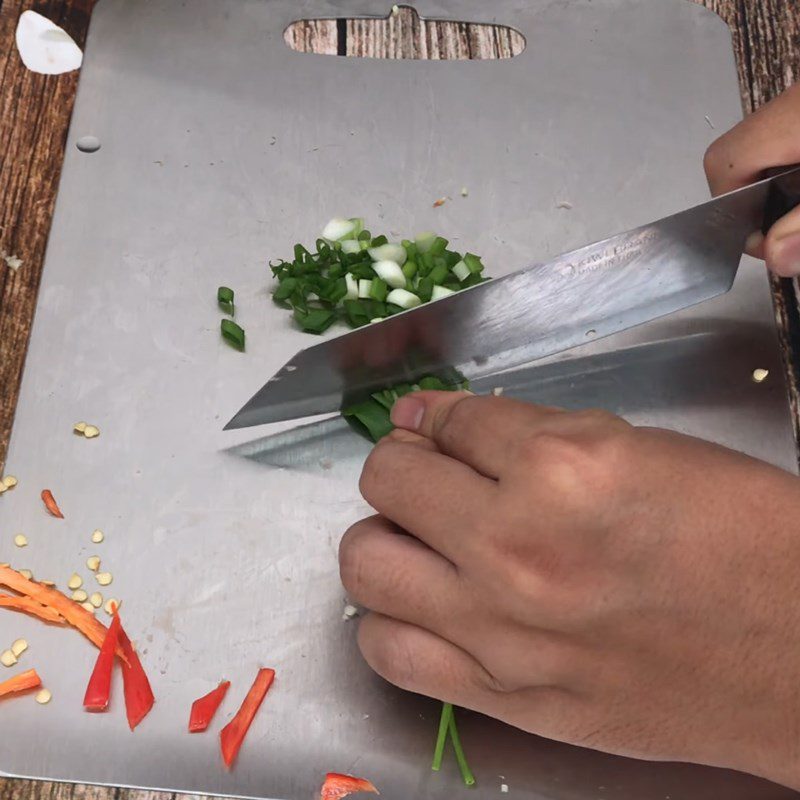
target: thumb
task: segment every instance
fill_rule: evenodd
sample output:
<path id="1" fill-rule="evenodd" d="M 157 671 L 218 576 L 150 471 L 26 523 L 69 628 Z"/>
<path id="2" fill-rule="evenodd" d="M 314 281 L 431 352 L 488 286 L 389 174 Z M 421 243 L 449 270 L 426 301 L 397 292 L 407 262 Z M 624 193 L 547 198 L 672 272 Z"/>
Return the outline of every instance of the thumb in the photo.
<path id="1" fill-rule="evenodd" d="M 763 243 L 764 258 L 769 269 L 776 274 L 783 277 L 794 277 L 800 275 L 800 207 L 782 217 L 769 231 Z"/>

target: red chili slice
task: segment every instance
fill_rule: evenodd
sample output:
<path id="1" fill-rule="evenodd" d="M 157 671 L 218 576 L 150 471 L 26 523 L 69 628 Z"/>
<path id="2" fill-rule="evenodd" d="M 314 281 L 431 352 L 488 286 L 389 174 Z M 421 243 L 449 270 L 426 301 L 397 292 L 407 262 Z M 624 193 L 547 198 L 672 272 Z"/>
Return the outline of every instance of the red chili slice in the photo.
<path id="1" fill-rule="evenodd" d="M 223 700 L 230 686 L 230 681 L 222 681 L 216 688 L 200 698 L 194 701 L 191 710 L 188 729 L 190 733 L 205 731 L 208 727 L 216 712 Z"/>
<path id="2" fill-rule="evenodd" d="M 9 695 L 30 690 L 41 686 L 41 680 L 35 669 L 30 669 L 11 678 L 1 683 L 0 684 L 0 698 Z"/>
<path id="3" fill-rule="evenodd" d="M 249 728 L 255 716 L 275 677 L 275 670 L 267 668 L 261 668 L 258 673 L 255 680 L 235 716 L 222 730 L 220 734 L 221 751 L 225 765 L 230 768 L 237 756 Z"/>
<path id="4" fill-rule="evenodd" d="M 98 656 L 86 690 L 83 703 L 85 708 L 90 711 L 101 712 L 107 709 L 110 697 L 112 674 L 119 640 L 120 620 L 118 613 L 115 613 L 107 632 Z"/>
<path id="5" fill-rule="evenodd" d="M 327 773 L 320 792 L 320 800 L 338 800 L 352 793 L 361 792 L 368 792 L 379 794 L 377 788 L 369 781 L 365 779 L 337 773 Z"/>
<path id="6" fill-rule="evenodd" d="M 63 519 L 64 516 L 54 498 L 51 491 L 48 489 L 44 489 L 41 493 L 42 500 L 47 510 L 52 516 Z"/>
<path id="7" fill-rule="evenodd" d="M 130 729 L 134 730 L 151 710 L 155 699 L 148 679 L 137 654 L 124 630 L 120 624 L 119 633 L 119 642 L 127 663 L 122 662 L 123 680 L 123 685 L 127 717 Z"/>

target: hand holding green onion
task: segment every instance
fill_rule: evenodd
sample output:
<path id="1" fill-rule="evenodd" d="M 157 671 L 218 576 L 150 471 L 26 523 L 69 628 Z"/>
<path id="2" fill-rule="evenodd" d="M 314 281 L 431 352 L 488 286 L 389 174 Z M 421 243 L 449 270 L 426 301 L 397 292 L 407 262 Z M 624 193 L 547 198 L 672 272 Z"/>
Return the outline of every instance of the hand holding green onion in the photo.
<path id="1" fill-rule="evenodd" d="M 798 592 L 800 481 L 795 476 L 735 452 L 672 432 L 637 427 L 601 411 L 568 412 L 497 397 L 478 397 L 462 392 L 415 392 L 398 398 L 390 419 L 400 429 L 383 438 L 366 461 L 360 484 L 365 499 L 379 514 L 354 525 L 341 541 L 340 570 L 349 599 L 372 611 L 360 623 L 359 644 L 368 663 L 386 679 L 403 688 L 476 710 L 545 737 L 644 759 L 690 761 L 748 771 L 800 789 L 800 762 L 795 733 L 800 724 L 794 632 L 800 627 Z M 441 730 L 451 724 L 446 709 Z"/>

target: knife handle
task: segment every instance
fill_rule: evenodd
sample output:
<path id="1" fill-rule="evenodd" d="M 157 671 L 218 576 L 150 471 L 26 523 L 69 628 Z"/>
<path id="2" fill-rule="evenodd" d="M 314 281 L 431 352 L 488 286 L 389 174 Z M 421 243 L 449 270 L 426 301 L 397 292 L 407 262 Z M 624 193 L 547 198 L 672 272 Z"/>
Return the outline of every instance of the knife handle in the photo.
<path id="1" fill-rule="evenodd" d="M 762 232 L 765 236 L 770 229 L 777 221 L 800 205 L 800 169 L 772 182 L 769 188 L 765 205 Z M 797 170 L 798 165 L 773 168 L 764 173 L 764 178 L 774 177 L 793 169 Z"/>

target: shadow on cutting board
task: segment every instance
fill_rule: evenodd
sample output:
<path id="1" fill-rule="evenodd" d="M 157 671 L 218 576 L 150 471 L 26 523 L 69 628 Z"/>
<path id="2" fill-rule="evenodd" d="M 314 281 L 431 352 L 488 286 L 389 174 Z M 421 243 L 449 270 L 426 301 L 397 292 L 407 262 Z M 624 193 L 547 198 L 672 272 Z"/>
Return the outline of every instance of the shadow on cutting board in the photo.
<path id="1" fill-rule="evenodd" d="M 596 354 L 531 365 L 472 382 L 472 389 L 479 394 L 490 393 L 494 387 L 503 387 L 503 396 L 570 409 L 597 407 L 616 413 L 637 425 L 656 425 L 718 440 L 708 427 L 710 419 L 728 417 L 715 412 L 734 409 L 744 422 L 752 412 L 764 410 L 764 393 L 771 393 L 779 403 L 785 390 L 778 374 L 781 365 L 765 362 L 773 334 L 767 327 L 732 325 L 716 320 L 708 320 L 680 336 Z M 331 463 L 365 458 L 372 445 L 356 434 L 340 416 L 303 425 L 230 448 L 225 452 L 273 467 L 317 472 L 330 467 Z M 776 372 L 767 385 L 755 385 L 750 377 L 755 367 L 766 367 Z"/>

